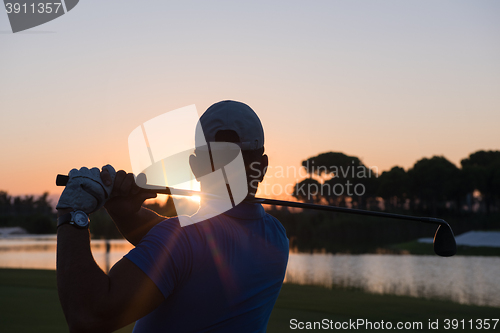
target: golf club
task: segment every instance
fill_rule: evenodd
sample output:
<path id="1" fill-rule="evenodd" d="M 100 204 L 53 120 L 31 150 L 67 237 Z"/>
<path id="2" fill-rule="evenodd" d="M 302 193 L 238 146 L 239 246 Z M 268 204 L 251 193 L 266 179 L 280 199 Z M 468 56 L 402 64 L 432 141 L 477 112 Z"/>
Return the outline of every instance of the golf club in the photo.
<path id="1" fill-rule="evenodd" d="M 430 217 L 419 217 L 397 214 L 340 207 L 305 203 L 271 199 L 250 197 L 244 201 L 255 203 L 270 205 L 300 208 L 344 213 L 389 218 L 434 224 L 438 225 L 433 242 L 434 252 L 438 255 L 444 257 L 449 257 L 455 255 L 457 250 L 455 238 L 452 230 L 449 224 L 442 219 Z M 195 191 L 185 190 L 166 187 L 148 185 L 148 189 L 144 189 L 144 191 L 149 191 L 160 194 L 188 196 L 196 195 L 201 196 L 206 196 L 207 194 Z M 58 174 L 56 180 L 56 186 L 65 186 L 69 180 L 69 176 Z M 214 196 L 209 194 L 207 196 Z"/>

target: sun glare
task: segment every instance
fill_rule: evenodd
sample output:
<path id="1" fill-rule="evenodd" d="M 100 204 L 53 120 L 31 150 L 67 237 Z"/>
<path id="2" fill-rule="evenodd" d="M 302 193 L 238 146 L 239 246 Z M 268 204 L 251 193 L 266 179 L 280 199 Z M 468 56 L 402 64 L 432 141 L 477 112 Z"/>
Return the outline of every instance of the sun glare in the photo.
<path id="1" fill-rule="evenodd" d="M 200 203 L 201 197 L 197 195 L 193 195 L 188 198 L 194 202 Z"/>

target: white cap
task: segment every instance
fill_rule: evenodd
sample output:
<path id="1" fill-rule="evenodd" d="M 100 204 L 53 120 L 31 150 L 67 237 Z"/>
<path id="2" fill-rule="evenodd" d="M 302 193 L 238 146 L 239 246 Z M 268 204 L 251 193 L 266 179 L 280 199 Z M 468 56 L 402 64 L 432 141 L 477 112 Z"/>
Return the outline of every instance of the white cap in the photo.
<path id="1" fill-rule="evenodd" d="M 240 139 L 240 143 L 237 143 L 242 150 L 255 150 L 264 147 L 264 131 L 260 120 L 256 113 L 246 104 L 235 101 L 227 100 L 216 103 L 209 107 L 201 117 L 199 121 L 201 125 L 206 141 L 207 142 L 215 142 L 216 133 L 222 130 L 231 130 L 237 133 Z"/>

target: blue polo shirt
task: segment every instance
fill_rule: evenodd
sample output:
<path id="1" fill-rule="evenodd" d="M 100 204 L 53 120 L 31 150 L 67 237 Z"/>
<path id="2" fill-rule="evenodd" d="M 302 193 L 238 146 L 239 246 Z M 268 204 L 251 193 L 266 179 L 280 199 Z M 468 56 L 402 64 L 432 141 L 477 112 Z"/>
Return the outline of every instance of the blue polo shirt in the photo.
<path id="1" fill-rule="evenodd" d="M 162 304 L 149 314 L 137 321 L 133 332 L 265 332 L 269 318 L 283 282 L 288 258 L 289 245 L 285 230 L 279 221 L 265 212 L 260 204 L 242 203 L 223 214 L 182 228 L 177 218 L 167 219 L 152 228 L 136 247 L 125 256 L 135 264 L 149 276 L 166 298 Z"/>

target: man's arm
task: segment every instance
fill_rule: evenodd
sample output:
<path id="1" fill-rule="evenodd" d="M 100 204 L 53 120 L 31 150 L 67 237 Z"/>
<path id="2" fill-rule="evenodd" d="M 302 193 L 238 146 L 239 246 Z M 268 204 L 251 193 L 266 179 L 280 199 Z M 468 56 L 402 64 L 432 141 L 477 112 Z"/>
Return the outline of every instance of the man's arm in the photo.
<path id="1" fill-rule="evenodd" d="M 136 184 L 133 174 L 120 170 L 116 175 L 112 192 L 112 198 L 108 200 L 104 206 L 112 219 L 123 236 L 133 245 L 137 245 L 140 241 L 149 231 L 153 226 L 167 218 L 141 206 L 146 199 L 157 197 L 156 195 L 149 192 L 142 191 Z M 101 179 L 106 183 L 111 184 L 111 178 L 106 169 L 101 172 Z"/>
<path id="2" fill-rule="evenodd" d="M 78 229 L 66 223 L 58 228 L 57 239 L 57 277 L 59 298 L 71 332 L 110 332 L 130 324 L 153 310 L 164 301 L 164 296 L 147 275 L 128 259 L 124 258 L 114 265 L 107 276 L 96 263 L 91 253 L 89 231 L 85 229 Z"/>
<path id="3" fill-rule="evenodd" d="M 123 215 L 105 206 L 109 215 L 110 215 L 122 235 L 132 244 L 136 246 L 140 241 L 149 231 L 152 228 L 157 224 L 167 218 L 166 217 L 159 215 L 155 212 L 144 207 L 142 207 L 135 213 L 128 215 Z"/>

